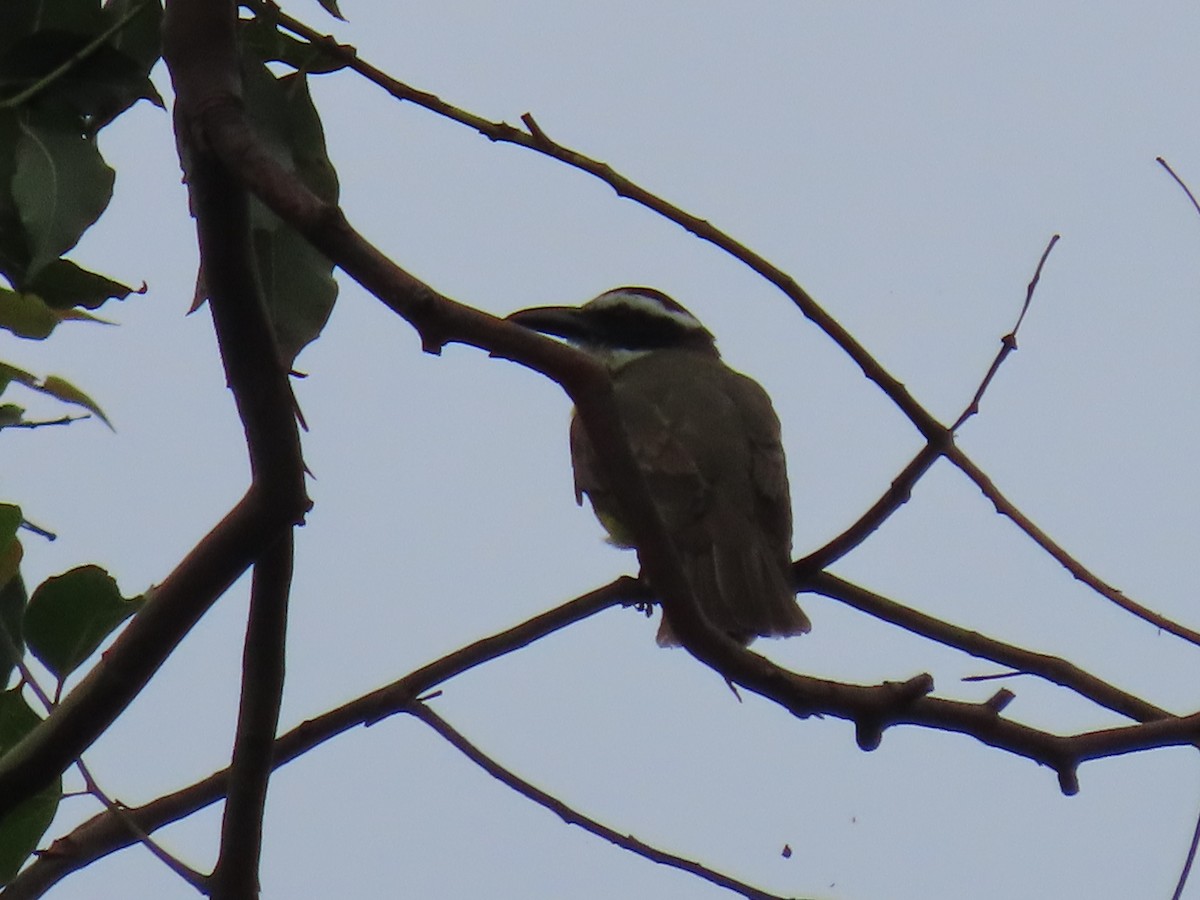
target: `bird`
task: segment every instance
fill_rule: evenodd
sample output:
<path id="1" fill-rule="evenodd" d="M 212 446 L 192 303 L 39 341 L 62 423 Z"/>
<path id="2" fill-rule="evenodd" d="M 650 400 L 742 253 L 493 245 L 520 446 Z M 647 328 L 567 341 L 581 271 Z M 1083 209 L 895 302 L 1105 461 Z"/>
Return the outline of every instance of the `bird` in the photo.
<path id="1" fill-rule="evenodd" d="M 627 286 L 610 290 L 579 306 L 545 306 L 518 310 L 506 318 L 534 331 L 563 339 L 603 363 L 610 372 L 618 415 L 651 497 L 676 550 L 700 613 L 708 624 L 744 646 L 761 636 L 782 637 L 807 633 L 812 626 L 796 600 L 791 580 L 792 510 L 780 424 L 767 392 L 755 381 L 724 364 L 712 333 L 689 311 L 666 294 L 651 287 Z M 573 414 L 569 435 L 577 505 L 586 496 L 614 546 L 634 547 L 630 529 L 621 523 L 618 505 L 597 464 L 597 453 L 577 413 Z M 656 640 L 662 647 L 679 644 L 665 609 Z"/>

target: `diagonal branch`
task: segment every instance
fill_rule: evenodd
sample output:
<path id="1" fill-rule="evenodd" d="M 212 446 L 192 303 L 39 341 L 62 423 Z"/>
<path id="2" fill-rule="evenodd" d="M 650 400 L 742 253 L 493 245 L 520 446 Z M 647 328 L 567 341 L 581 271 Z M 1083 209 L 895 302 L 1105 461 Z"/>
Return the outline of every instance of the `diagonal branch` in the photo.
<path id="1" fill-rule="evenodd" d="M 424 703 L 414 702 L 406 711 L 426 724 L 469 759 L 490 775 L 513 790 L 556 815 L 569 825 L 576 825 L 594 835 L 653 862 L 679 869 L 717 886 L 736 892 L 752 900 L 786 900 L 781 896 L 769 893 L 720 873 L 696 862 L 657 849 L 629 835 L 624 835 L 581 813 L 502 766 L 481 751 Z"/>
<path id="2" fill-rule="evenodd" d="M 967 407 L 951 427 L 951 431 L 956 433 L 967 420 L 979 412 L 979 407 L 983 397 L 995 376 L 1009 355 L 1017 349 L 1017 334 L 1029 309 L 1044 266 L 1053 248 L 1060 239 L 1060 235 L 1054 233 L 1045 248 L 1027 288 L 1025 299 L 1013 329 L 1001 339 L 1001 347 Z"/>
<path id="3" fill-rule="evenodd" d="M 1024 649 L 948 623 L 908 607 L 826 572 L 802 576 L 801 589 L 827 596 L 914 633 L 981 658 L 990 660 L 1039 677 L 1070 690 L 1099 705 L 1141 722 L 1172 718 L 1172 714 L 1138 697 L 1107 683 L 1061 658 Z"/>

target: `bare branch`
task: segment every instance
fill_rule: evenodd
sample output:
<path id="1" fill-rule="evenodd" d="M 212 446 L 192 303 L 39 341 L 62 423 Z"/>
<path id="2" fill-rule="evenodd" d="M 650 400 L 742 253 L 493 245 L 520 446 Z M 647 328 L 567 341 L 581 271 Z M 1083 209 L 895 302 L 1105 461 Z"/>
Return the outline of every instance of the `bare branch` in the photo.
<path id="1" fill-rule="evenodd" d="M 1172 900 L 1180 900 L 1192 869 L 1200 840 L 1200 814 L 1198 814 L 1184 862 L 1175 888 L 1172 895 Z"/>
<path id="2" fill-rule="evenodd" d="M 1008 355 L 1017 349 L 1017 333 L 1030 307 L 1034 293 L 1039 282 L 1043 268 L 1050 253 L 1061 237 L 1054 233 L 1044 250 L 1032 278 L 1028 284 L 1025 299 L 1013 329 L 1001 339 L 1001 347 L 968 406 L 951 427 L 951 431 L 957 432 L 964 423 L 979 411 L 979 405 L 985 392 Z"/>
<path id="3" fill-rule="evenodd" d="M 1183 190 L 1196 210 L 1200 213 L 1200 203 L 1187 185 L 1177 174 L 1164 158 L 1160 156 L 1155 159 L 1171 176 Z"/>
<path id="4" fill-rule="evenodd" d="M 99 785 L 81 758 L 76 763 L 76 767 L 84 780 L 88 793 L 98 799 L 110 814 L 120 820 L 132 835 L 157 859 L 189 885 L 201 892 L 207 894 L 208 877 L 188 866 L 166 850 L 149 834 L 140 828 L 128 813 L 128 808 L 108 795 Z"/>
<path id="5" fill-rule="evenodd" d="M 473 762 L 500 782 L 556 815 L 569 825 L 575 825 L 619 847 L 656 863 L 679 869 L 717 886 L 733 891 L 753 900 L 786 900 L 781 896 L 772 894 L 739 881 L 698 863 L 655 848 L 629 835 L 624 835 L 581 813 L 503 767 L 481 751 L 424 703 L 414 702 L 407 711 L 430 727 Z"/>
<path id="6" fill-rule="evenodd" d="M 886 492 L 852 525 L 824 546 L 794 563 L 794 572 L 799 578 L 821 571 L 859 546 L 872 534 L 896 511 L 911 499 L 912 490 L 918 481 L 942 455 L 941 450 L 927 443 L 893 481 Z"/>
<path id="7" fill-rule="evenodd" d="M 803 575 L 799 581 L 801 588 L 830 597 L 911 632 L 978 657 L 1009 666 L 1018 671 L 1010 674 L 1029 673 L 1066 688 L 1102 706 L 1138 721 L 1144 722 L 1173 717 L 1171 713 L 1105 682 L 1061 658 L 1024 649 L 939 620 L 860 587 L 829 573 Z"/>
<path id="8" fill-rule="evenodd" d="M 262 824 L 284 683 L 286 622 L 293 561 L 293 536 L 289 530 L 254 566 L 248 626 L 245 639 L 240 707 L 222 827 L 220 855 L 211 879 L 210 894 L 213 898 L 256 895 L 262 839 Z"/>

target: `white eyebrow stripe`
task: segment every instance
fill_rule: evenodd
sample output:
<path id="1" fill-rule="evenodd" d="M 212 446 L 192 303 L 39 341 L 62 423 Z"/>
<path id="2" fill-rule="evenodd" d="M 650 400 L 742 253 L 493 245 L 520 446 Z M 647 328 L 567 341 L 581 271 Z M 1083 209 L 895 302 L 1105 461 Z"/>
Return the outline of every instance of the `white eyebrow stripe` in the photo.
<path id="1" fill-rule="evenodd" d="M 680 307 L 667 306 L 657 297 L 643 292 L 617 289 L 602 294 L 585 305 L 595 310 L 603 310 L 618 307 L 623 307 L 643 312 L 649 315 L 668 318 L 691 330 L 699 330 L 704 328 L 696 317 Z"/>

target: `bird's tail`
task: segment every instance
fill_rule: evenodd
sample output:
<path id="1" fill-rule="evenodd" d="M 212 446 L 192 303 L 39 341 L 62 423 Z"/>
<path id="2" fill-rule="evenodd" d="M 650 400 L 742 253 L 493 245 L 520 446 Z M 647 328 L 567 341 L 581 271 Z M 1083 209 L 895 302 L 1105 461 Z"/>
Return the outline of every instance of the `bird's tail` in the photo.
<path id="1" fill-rule="evenodd" d="M 742 644 L 747 644 L 759 636 L 782 637 L 806 633 L 811 630 L 811 622 L 797 603 L 790 581 L 790 566 L 787 558 L 781 559 L 761 542 L 730 544 L 727 539 L 713 544 L 701 552 L 683 552 L 681 562 L 702 614 L 711 625 Z M 658 645 L 665 646 L 679 644 L 665 612 L 657 636 Z"/>

